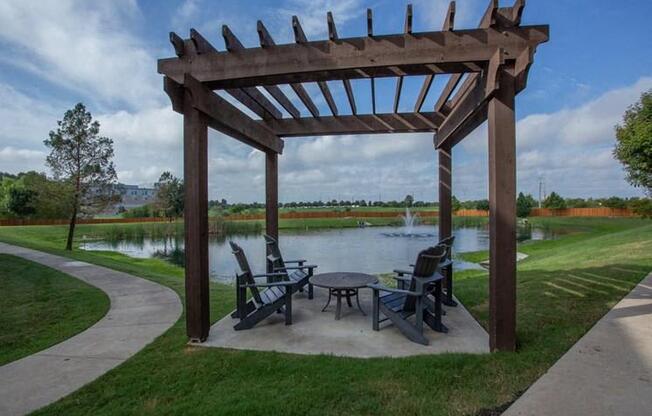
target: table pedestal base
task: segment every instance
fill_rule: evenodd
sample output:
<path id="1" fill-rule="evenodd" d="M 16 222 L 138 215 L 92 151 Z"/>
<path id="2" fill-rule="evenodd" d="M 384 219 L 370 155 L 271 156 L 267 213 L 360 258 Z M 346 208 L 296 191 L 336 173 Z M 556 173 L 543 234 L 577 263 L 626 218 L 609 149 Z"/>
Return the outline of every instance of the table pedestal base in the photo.
<path id="1" fill-rule="evenodd" d="M 355 297 L 357 307 L 364 316 L 366 316 L 365 312 L 362 308 L 359 301 L 359 294 L 358 289 L 338 289 L 334 288 L 329 290 L 329 295 L 328 300 L 325 306 L 323 307 L 322 312 L 324 312 L 329 305 L 333 296 L 335 296 L 336 300 L 336 309 L 335 320 L 339 320 L 341 318 L 342 298 L 345 297 L 349 307 L 353 307 L 351 299 L 353 297 Z"/>

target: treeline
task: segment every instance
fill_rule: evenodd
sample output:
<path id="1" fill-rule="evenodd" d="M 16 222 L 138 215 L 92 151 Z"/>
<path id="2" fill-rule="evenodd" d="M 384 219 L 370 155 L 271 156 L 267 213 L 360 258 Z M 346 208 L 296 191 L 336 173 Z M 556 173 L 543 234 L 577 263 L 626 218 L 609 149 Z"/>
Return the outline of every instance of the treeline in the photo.
<path id="1" fill-rule="evenodd" d="M 17 174 L 11 174 L 0 171 L 0 218 L 30 218 L 37 219 L 66 218 L 70 216 L 73 207 L 72 192 L 72 185 L 67 181 L 50 179 L 43 173 L 31 171 Z"/>

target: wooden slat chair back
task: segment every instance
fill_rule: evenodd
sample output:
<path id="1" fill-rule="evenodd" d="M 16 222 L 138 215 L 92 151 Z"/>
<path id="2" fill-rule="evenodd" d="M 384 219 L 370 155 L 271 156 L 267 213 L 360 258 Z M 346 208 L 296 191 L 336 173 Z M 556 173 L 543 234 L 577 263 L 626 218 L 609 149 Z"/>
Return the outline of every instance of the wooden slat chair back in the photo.
<path id="1" fill-rule="evenodd" d="M 240 269 L 240 273 L 236 273 L 236 309 L 230 316 L 240 320 L 233 328 L 237 330 L 249 329 L 265 318 L 278 311 L 285 311 L 285 324 L 289 326 L 292 322 L 292 298 L 294 283 L 290 281 L 284 281 L 260 283 L 256 282 L 256 278 L 273 278 L 282 277 L 282 274 L 268 274 L 254 275 L 252 272 L 243 249 L 233 241 L 229 242 Z M 247 299 L 247 288 L 252 295 L 252 299 Z"/>
<path id="2" fill-rule="evenodd" d="M 274 237 L 264 234 L 265 239 L 269 254 L 267 257 L 268 264 L 270 265 L 270 272 L 275 273 L 284 274 L 285 280 L 290 280 L 296 284 L 295 290 L 303 292 L 304 286 L 308 285 L 308 295 L 309 299 L 313 299 L 313 286 L 309 283 L 310 277 L 314 275 L 314 270 L 318 266 L 307 264 L 305 259 L 293 260 L 284 260 L 278 242 Z M 297 264 L 291 267 L 290 264 Z"/>
<path id="3" fill-rule="evenodd" d="M 420 252 L 411 271 L 395 270 L 397 274 L 397 288 L 392 288 L 379 284 L 368 285 L 373 291 L 373 302 L 372 325 L 373 330 L 378 331 L 380 323 L 388 319 L 411 341 L 425 345 L 429 344 L 428 340 L 423 334 L 423 324 L 425 323 L 434 330 L 440 332 L 447 332 L 447 328 L 441 322 L 442 311 L 441 304 L 441 284 L 443 277 L 439 272 L 441 261 L 446 254 L 446 247 L 442 245 L 429 248 Z M 434 293 L 434 303 L 428 297 L 430 293 Z M 386 318 L 381 321 L 380 316 L 381 311 Z M 415 315 L 414 322 L 407 319 Z"/>

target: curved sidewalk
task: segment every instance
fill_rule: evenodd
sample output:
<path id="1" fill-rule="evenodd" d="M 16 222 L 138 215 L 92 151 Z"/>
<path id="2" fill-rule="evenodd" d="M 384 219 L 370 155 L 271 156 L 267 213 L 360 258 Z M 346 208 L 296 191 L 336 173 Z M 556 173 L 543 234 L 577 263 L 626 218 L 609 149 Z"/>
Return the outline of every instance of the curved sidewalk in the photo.
<path id="1" fill-rule="evenodd" d="M 645 278 L 595 325 L 510 407 L 502 416 L 553 416 L 576 415 L 607 416 L 640 416 L 652 414 L 652 273 Z"/>
<path id="2" fill-rule="evenodd" d="M 174 291 L 162 285 L 124 273 L 91 264 L 16 246 L 0 243 L 0 253 L 12 254 L 66 273 L 100 289 L 109 296 L 111 304 L 109 311 L 101 320 L 86 330 L 67 340 L 42 351 L 0 367 L 0 415 L 22 415 L 47 405 L 71 393 L 120 364 L 139 351 L 172 326 L 180 317 L 182 310 L 180 299 Z"/>

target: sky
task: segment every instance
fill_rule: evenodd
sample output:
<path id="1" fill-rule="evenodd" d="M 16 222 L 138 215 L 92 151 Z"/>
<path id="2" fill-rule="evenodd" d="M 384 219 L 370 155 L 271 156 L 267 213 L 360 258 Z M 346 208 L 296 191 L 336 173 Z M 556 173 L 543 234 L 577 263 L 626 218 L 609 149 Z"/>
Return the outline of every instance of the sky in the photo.
<path id="1" fill-rule="evenodd" d="M 309 40 L 327 39 L 326 11 L 332 11 L 340 37 L 366 36 L 366 8 L 373 8 L 375 34 L 402 33 L 406 3 L 414 4 L 414 32 L 439 30 L 449 3 L 439 0 L 219 0 L 144 1 L 124 0 L 93 2 L 78 0 L 0 1 L 0 171 L 47 170 L 44 161 L 48 151 L 42 143 L 67 109 L 82 101 L 101 124 L 101 134 L 113 138 L 119 182 L 149 186 L 167 169 L 182 177 L 182 116 L 173 112 L 156 67 L 157 59 L 175 56 L 167 36 L 171 30 L 186 38 L 194 27 L 220 50 L 225 50 L 220 27 L 226 23 L 246 47 L 258 46 L 256 22 L 262 19 L 277 43 L 292 43 L 291 16 L 297 14 Z M 543 179 L 547 193 L 555 191 L 565 197 L 640 196 L 642 192 L 626 183 L 621 165 L 613 158 L 614 126 L 621 121 L 623 112 L 652 86 L 652 2 L 648 0 L 528 0 L 521 24 L 550 24 L 550 42 L 539 46 L 526 88 L 517 98 L 517 190 L 537 196 L 539 179 Z M 279 159 L 279 196 L 280 202 L 335 199 L 400 200 L 410 193 L 418 200 L 437 200 L 437 158 L 430 134 L 401 134 L 286 138 L 284 153 Z M 209 131 L 209 198 L 236 202 L 264 201 L 264 154 L 217 132 Z M 453 193 L 461 200 L 488 198 L 487 129 L 484 124 L 453 149 Z M 456 29 L 475 28 L 486 7 L 487 0 L 457 0 Z M 395 79 L 377 80 L 377 111 L 391 112 Z M 399 109 L 411 110 L 423 77 L 406 77 Z M 371 112 L 369 81 L 352 81 L 359 112 Z M 342 115 L 350 112 L 341 82 L 328 82 Z M 423 108 L 432 107 L 448 76 L 437 76 Z M 306 88 L 324 115 L 330 113 L 315 84 L 307 83 Z M 282 87 L 304 115 L 308 114 L 290 88 Z"/>

